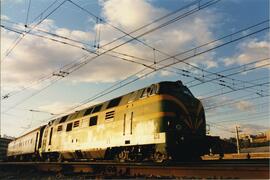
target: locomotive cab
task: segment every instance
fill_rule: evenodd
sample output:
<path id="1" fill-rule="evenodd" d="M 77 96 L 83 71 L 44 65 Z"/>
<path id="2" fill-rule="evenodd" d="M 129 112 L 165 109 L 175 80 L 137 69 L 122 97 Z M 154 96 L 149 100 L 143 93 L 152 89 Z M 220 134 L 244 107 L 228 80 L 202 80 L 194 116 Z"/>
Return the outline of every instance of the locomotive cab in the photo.
<path id="1" fill-rule="evenodd" d="M 173 118 L 168 118 L 163 120 L 164 131 L 166 132 L 166 143 L 167 153 L 174 159 L 183 160 L 187 159 L 188 160 L 192 159 L 197 160 L 203 154 L 207 153 L 207 148 L 205 147 L 206 133 L 206 128 L 205 115 L 203 107 L 200 101 L 196 98 L 193 95 L 187 87 L 183 85 L 181 81 L 175 82 L 161 82 L 160 85 L 159 94 L 166 97 L 162 104 L 162 111 L 175 113 L 176 116 Z"/>

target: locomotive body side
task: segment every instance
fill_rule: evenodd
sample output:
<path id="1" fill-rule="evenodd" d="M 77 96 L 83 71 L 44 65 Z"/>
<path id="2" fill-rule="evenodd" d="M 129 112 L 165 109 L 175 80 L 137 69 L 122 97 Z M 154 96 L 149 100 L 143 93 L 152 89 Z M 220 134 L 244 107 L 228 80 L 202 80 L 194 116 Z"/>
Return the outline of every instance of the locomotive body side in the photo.
<path id="1" fill-rule="evenodd" d="M 105 108 L 108 106 L 108 102 L 103 104 L 100 112 L 92 113 L 90 115 L 84 116 L 79 115 L 78 118 L 72 119 L 60 124 L 56 122 L 50 126 L 47 127 L 48 132 L 53 128 L 53 134 L 51 137 L 52 141 L 50 145 L 48 140 L 46 141 L 47 145 L 43 152 L 52 154 L 57 152 L 61 154 L 64 159 L 78 159 L 82 158 L 86 159 L 109 158 L 113 158 L 114 151 L 122 147 L 135 147 L 149 145 L 154 146 L 158 144 L 162 144 L 165 145 L 166 141 L 166 134 L 163 127 L 163 119 L 173 117 L 176 115 L 171 112 L 162 112 L 161 110 L 164 97 L 160 95 L 153 93 L 148 97 L 146 96 L 130 102 L 131 97 L 136 93 L 141 96 L 143 90 L 139 90 L 138 92 L 134 92 L 122 97 L 122 99 L 118 106 L 111 108 Z M 91 120 L 93 117 L 97 117 L 96 122 L 91 124 Z M 72 124 L 72 128 L 67 129 L 68 124 Z M 61 125 L 62 126 L 61 131 L 57 131 Z M 46 134 L 46 129 L 44 134 Z M 112 151 L 108 153 L 111 149 Z"/>

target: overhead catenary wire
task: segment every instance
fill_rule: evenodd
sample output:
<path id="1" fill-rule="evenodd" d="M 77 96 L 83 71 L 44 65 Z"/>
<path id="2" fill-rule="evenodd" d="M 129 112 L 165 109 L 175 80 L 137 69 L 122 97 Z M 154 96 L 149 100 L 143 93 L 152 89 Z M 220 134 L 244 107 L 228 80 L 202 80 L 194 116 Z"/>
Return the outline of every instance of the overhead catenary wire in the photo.
<path id="1" fill-rule="evenodd" d="M 189 85 L 188 87 L 190 88 L 206 83 L 215 81 L 220 85 L 224 86 L 226 84 L 230 84 L 230 86 L 226 85 L 226 87 L 233 88 L 236 86 L 239 86 L 239 84 L 237 85 L 234 83 L 238 81 L 244 85 L 247 84 L 256 84 L 249 81 L 240 80 L 230 77 L 244 72 L 248 72 L 257 69 L 269 66 L 270 64 L 270 63 L 266 63 L 268 64 L 263 64 L 259 66 L 252 67 L 252 65 L 250 68 L 246 68 L 243 70 L 235 72 L 228 74 L 222 74 L 220 73 L 231 70 L 236 68 L 229 68 L 220 72 L 214 74 L 218 74 L 216 78 L 209 78 L 209 76 L 204 76 L 201 80 L 194 77 L 194 80 L 200 81 L 200 82 L 194 85 Z M 244 67 L 248 67 L 246 66 L 251 65 L 255 64 L 259 62 L 268 62 L 270 58 L 263 58 L 250 63 L 244 64 L 240 66 L 239 67 L 239 68 Z M 223 80 L 219 80 L 222 79 L 228 79 L 232 81 L 231 83 L 227 81 Z M 181 69 L 173 67 L 175 68 L 173 69 L 181 70 Z M 205 78 L 208 78 L 208 80 L 205 80 Z M 185 71 L 190 73 L 190 72 L 185 70 Z M 185 84 L 188 85 L 188 83 Z"/>
<path id="2" fill-rule="evenodd" d="M 31 0 L 29 0 L 27 12 L 25 24 L 25 26 L 26 28 L 28 24 L 28 20 L 30 11 L 31 4 Z"/>
<path id="3" fill-rule="evenodd" d="M 150 66 L 149 65 L 149 67 L 150 67 Z"/>
<path id="4" fill-rule="evenodd" d="M 235 119 L 239 117 L 241 117 L 241 118 L 245 116 L 248 117 L 250 113 L 251 115 L 253 111 L 247 108 L 246 110 L 234 109 L 229 110 L 225 111 L 222 111 L 222 114 L 219 112 L 215 114 L 211 114 L 207 115 L 208 120 L 209 119 L 214 119 L 210 122 L 216 121 L 214 122 L 218 122 L 225 119 L 230 119 L 234 118 Z M 256 112 L 263 112 L 262 109 L 265 109 L 269 107 L 269 103 L 267 102 L 263 103 L 259 103 L 261 104 L 255 103 L 251 105 L 256 107 L 261 106 L 265 106 L 259 111 Z M 206 110 L 206 114 L 207 114 L 210 112 Z M 218 118 L 215 118 L 216 117 Z"/>
<path id="5" fill-rule="evenodd" d="M 263 112 L 254 113 L 247 118 L 248 117 L 244 117 L 236 119 L 225 120 L 217 122 L 215 122 L 219 124 L 222 123 L 229 123 L 233 122 L 246 121 L 250 121 L 250 119 L 252 119 L 259 118 L 255 121 L 258 121 L 263 118 L 269 118 L 270 114 L 267 110 L 266 112 L 261 113 Z"/>
<path id="6" fill-rule="evenodd" d="M 195 74 L 185 70 L 177 68 L 172 68 L 174 69 L 178 70 L 177 71 L 165 69 L 165 71 L 166 71 L 180 75 L 184 77 L 190 77 L 188 78 L 198 79 L 196 80 L 201 81 L 201 84 L 203 84 L 207 82 L 211 82 L 211 83 L 231 89 L 237 88 L 240 84 L 231 83 L 226 81 L 214 79 L 209 79 L 211 78 L 204 80 L 200 80 L 201 76 L 195 75 Z M 254 70 L 269 66 L 270 64 L 270 63 L 268 64 L 266 64 L 252 68 L 243 70 L 236 73 L 232 73 L 227 75 L 222 76 L 225 78 L 227 78 L 231 76 L 245 72 Z M 267 93 L 268 91 L 269 90 L 265 90 L 261 89 L 260 92 L 258 89 L 250 88 L 253 90 L 244 90 L 246 91 L 255 93 L 262 96 L 265 95 L 262 93 Z M 255 83 L 250 82 L 246 84 L 250 84 L 255 85 L 257 84 Z M 188 88 L 191 88 L 195 86 L 193 86 L 188 86 Z M 246 85 L 244 84 L 240 87 L 244 87 Z M 265 60 L 264 58 L 263 60 Z M 233 79 L 232 77 L 231 79 Z M 186 73 L 187 72 L 189 73 Z M 253 91 L 254 90 L 256 91 Z"/>
<path id="7" fill-rule="evenodd" d="M 146 65 L 146 67 L 147 67 L 147 66 Z"/>
<path id="8" fill-rule="evenodd" d="M 156 70 L 160 70 L 170 66 L 176 64 L 194 57 L 205 53 L 217 48 L 221 47 L 230 43 L 237 41 L 255 34 L 266 30 L 269 29 L 269 25 L 268 27 L 263 28 L 254 32 L 245 34 L 246 35 L 242 35 L 242 37 L 239 37 L 235 39 L 231 39 L 229 42 L 225 42 L 222 44 L 212 47 L 211 48 L 206 50 L 199 53 L 197 53 L 189 57 L 183 59 L 176 62 L 171 63 L 162 67 L 156 69 Z M 112 92 L 130 84 L 142 78 L 147 76 L 147 75 L 151 74 L 156 71 L 154 70 L 152 71 L 151 71 L 133 79 L 125 83 L 120 82 L 120 84 L 119 86 L 115 85 L 112 86 L 116 88 L 106 88 L 110 90 L 108 90 L 101 94 L 94 95 L 93 98 L 89 98 L 82 103 L 82 105 L 90 102 L 106 95 Z M 245 31 L 249 28 L 244 28 L 244 32 Z M 262 22 L 257 24 L 255 25 L 260 25 Z M 229 35 L 225 36 L 223 37 L 229 37 Z M 171 57 L 175 57 L 178 55 L 175 55 Z M 256 85 L 252 86 L 249 87 L 255 87 Z M 236 31 L 239 33 L 242 31 Z M 76 108 L 80 106 L 77 106 L 73 108 Z M 268 21 L 263 21 L 264 23 Z M 254 27 L 254 25 L 253 25 L 250 27 Z M 143 71 L 139 71 L 140 73 Z M 200 47 L 203 46 L 202 44 Z M 215 42 L 213 41 L 212 41 L 210 42 Z M 194 48 L 192 49 L 197 49 L 195 48 Z M 243 88 L 241 89 L 246 89 L 244 88 Z M 221 39 L 220 37 L 219 40 Z M 233 34 L 235 34 L 234 32 Z M 208 42 L 207 44 L 209 44 Z M 168 59 L 167 57 L 166 59 Z M 262 84 L 264 84 L 263 82 Z"/>
<path id="9" fill-rule="evenodd" d="M 201 54 L 205 53 L 211 50 L 215 49 L 219 47 L 221 47 L 232 42 L 239 40 L 262 31 L 267 29 L 270 27 L 267 27 L 251 33 L 247 34 L 244 35 L 244 36 L 236 38 L 236 39 L 231 38 L 231 41 L 227 42 L 226 42 L 215 47 L 211 47 L 210 49 L 195 54 L 195 53 L 191 56 L 184 59 L 177 61 L 179 62 L 174 62 L 172 63 L 159 68 L 157 69 L 160 70 L 170 66 L 194 57 Z M 85 62 L 79 63 L 79 66 L 76 66 L 72 71 L 68 72 L 71 73 L 75 71 L 84 65 L 88 63 L 86 62 L 90 60 L 89 59 Z M 130 81 L 132 82 L 125 83 L 125 85 L 129 84 L 138 80 L 142 78 L 141 77 L 139 78 L 135 78 L 137 79 Z M 152 71 L 149 73 L 147 73 L 143 76 L 146 76 L 154 72 Z M 162 60 L 160 61 L 163 61 L 169 59 L 167 58 Z M 95 57 L 90 59 L 91 60 L 95 59 Z M 175 57 L 179 54 L 172 56 Z M 201 45 L 200 47 L 204 46 L 205 45 Z M 245 30 L 247 29 L 249 28 L 245 28 Z M 254 24 L 253 26 L 250 27 L 254 27 Z M 120 86 L 123 87 L 123 86 L 124 85 Z M 260 24 L 262 23 L 257 23 Z M 240 32 L 242 31 L 237 31 Z M 214 42 L 216 41 L 211 41 Z M 208 44 L 210 43 L 205 43 Z M 233 34 L 235 34 L 234 32 Z M 227 37 L 226 35 L 225 37 Z"/>
<path id="10" fill-rule="evenodd" d="M 239 109 L 235 108 L 237 103 L 229 105 L 227 109 L 229 110 L 220 111 L 216 109 L 212 110 L 213 109 L 207 110 L 205 109 L 206 114 L 208 114 L 207 116 L 208 118 L 212 118 L 216 117 L 219 119 L 224 117 L 222 116 L 233 116 L 236 114 L 244 114 L 241 116 L 248 114 L 246 113 L 255 111 L 256 108 L 259 109 L 261 109 L 256 111 L 260 111 L 263 109 L 267 109 L 269 106 L 269 102 L 268 104 L 266 97 L 264 100 L 266 101 L 264 101 L 259 98 L 264 98 L 262 97 L 255 99 L 253 99 L 249 101 L 253 103 L 249 105 L 251 106 L 245 107 L 247 108 Z M 255 108 L 253 108 L 254 106 Z M 222 111 L 222 115 L 221 113 Z"/>
<path id="11" fill-rule="evenodd" d="M 233 33 L 229 35 L 224 36 L 218 39 L 212 41 L 208 43 L 202 45 L 196 48 L 182 52 L 181 54 L 188 52 L 193 51 L 200 47 L 202 47 L 208 45 L 217 41 L 219 41 L 226 38 L 231 37 L 234 35 L 241 33 L 241 32 L 249 30 L 251 28 L 255 28 L 253 27 L 259 26 L 269 21 L 270 20 L 266 20 L 251 26 L 238 31 Z M 107 88 L 106 90 L 102 91 L 102 93 L 108 91 L 112 88 L 118 86 L 119 84 L 121 88 L 124 85 L 121 85 L 124 82 L 133 77 L 136 76 L 144 71 L 146 69 L 143 69 L 129 76 L 125 79 L 120 81 L 120 82 L 114 84 L 111 88 Z M 168 58 L 166 58 L 160 61 L 159 62 L 167 60 L 172 58 L 178 60 L 180 60 L 175 57 L 177 56 L 171 56 Z M 263 29 L 261 30 L 263 31 L 270 28 L 268 27 Z M 239 38 L 235 40 L 239 40 L 243 38 Z M 137 80 L 132 80 L 132 82 L 134 82 Z M 247 36 L 252 35 L 254 35 L 252 34 L 254 33 L 250 34 Z M 226 43 L 225 44 L 225 45 L 229 43 L 230 42 Z M 125 84 L 130 84 L 129 82 Z M 260 31 L 255 32 L 256 33 Z M 233 39 L 231 38 L 230 38 L 231 40 Z M 183 62 L 185 61 L 180 61 Z M 219 47 L 221 47 L 220 45 Z M 112 90 L 111 92 L 113 92 Z"/>
<path id="12" fill-rule="evenodd" d="M 9 55 L 16 47 L 26 35 L 32 31 L 32 29 L 33 29 L 40 24 L 52 14 L 62 6 L 66 1 L 67 0 L 63 0 L 62 3 L 61 3 L 49 13 L 43 18 L 33 26 L 33 28 L 29 30 L 25 33 L 18 37 L 14 43 L 7 49 L 4 56 L 1 60 L 1 62 L 3 62 L 5 58 L 9 56 Z M 54 2 L 51 4 L 55 4 Z M 51 7 L 50 5 L 49 7 Z"/>
<path id="13" fill-rule="evenodd" d="M 74 109 L 79 107 L 85 104 L 95 100 L 108 94 L 115 91 L 132 83 L 139 80 L 140 79 L 147 76 L 148 75 L 156 71 L 154 70 L 137 77 L 125 83 L 121 84 L 118 86 L 112 85 L 116 88 L 108 88 L 104 91 L 101 91 L 105 93 L 99 93 L 83 101 L 80 105 L 76 106 L 75 106 L 68 110 L 69 111 L 73 108 Z M 224 46 L 223 45 L 230 44 L 228 43 L 230 42 L 225 42 L 222 46 L 222 44 L 218 45 L 216 48 Z M 171 65 L 167 65 L 164 67 L 164 66 L 157 69 L 155 70 L 160 70 L 165 68 L 165 67 L 169 67 Z M 248 34 L 243 35 L 247 37 L 250 35 L 253 35 L 255 32 Z M 267 83 L 263 83 L 261 84 L 250 86 L 251 87 L 253 87 L 265 84 Z M 203 51 L 205 52 L 201 52 L 198 54 L 202 54 L 208 52 L 208 50 Z M 196 55 L 184 59 L 186 60 L 190 58 L 195 57 Z M 239 40 L 244 38 L 242 37 L 240 37 L 236 39 Z M 263 30 L 269 29 L 269 27 L 267 28 L 263 28 Z M 215 47 L 212 47 L 209 49 L 213 50 Z M 257 30 L 259 31 L 255 31 L 257 32 L 261 32 L 261 30 Z M 175 62 L 171 64 L 177 64 L 177 62 Z M 237 89 L 239 90 L 244 89 L 246 88 L 240 88 L 242 89 Z M 231 40 L 231 42 L 234 42 L 234 40 Z M 245 87 L 248 88 L 250 88 L 249 87 Z"/>
<path id="14" fill-rule="evenodd" d="M 205 110 L 209 110 L 218 108 L 224 106 L 232 105 L 238 103 L 242 101 L 246 101 L 262 98 L 269 97 L 270 95 L 264 95 L 266 96 L 261 96 L 248 98 L 235 101 L 233 100 L 235 99 L 226 100 L 230 102 L 226 103 L 217 103 L 217 105 L 210 106 L 205 108 Z"/>
<path id="15" fill-rule="evenodd" d="M 222 88 L 211 90 L 213 91 L 209 91 L 206 93 L 199 94 L 198 97 L 206 97 L 206 96 L 216 92 L 222 92 L 226 89 L 228 88 L 225 87 L 220 87 Z M 269 79 L 269 77 L 267 76 L 265 77 L 259 78 L 251 80 L 249 81 L 252 82 L 261 81 L 262 80 Z"/>
<path id="16" fill-rule="evenodd" d="M 181 19 L 194 13 L 219 2 L 221 0 L 211 0 L 205 3 L 201 4 L 199 4 L 199 6 L 181 15 L 180 15 L 173 19 L 164 23 L 141 34 L 133 37 L 131 34 L 127 33 L 121 29 L 110 23 L 99 17 L 86 9 L 78 4 L 71 0 L 67 0 L 71 3 L 83 11 L 90 15 L 94 18 L 100 18 L 98 19 L 104 22 L 111 27 L 124 34 L 130 37 L 131 39 L 113 47 L 114 48 L 109 48 L 112 50 L 122 46 L 123 45 L 135 40 L 139 42 L 152 49 L 154 48 L 150 46 L 144 42 L 138 39 L 139 38 L 156 30 L 162 28 L 171 24 Z"/>
<path id="17" fill-rule="evenodd" d="M 258 96 L 259 95 L 261 97 L 265 97 L 263 96 L 262 96 L 256 93 L 252 92 L 253 93 L 250 93 L 243 95 L 239 97 L 234 97 L 233 100 L 240 99 L 246 97 L 250 97 L 250 95 L 254 95 Z M 202 99 L 203 97 L 207 97 L 207 95 L 209 95 L 213 93 L 213 92 L 217 92 L 221 91 L 221 92 L 226 88 L 221 88 L 221 89 L 210 91 L 212 92 L 201 95 L 198 95 L 199 99 Z M 252 81 L 259 81 L 263 79 L 268 79 L 268 77 L 263 77 L 265 78 L 259 78 Z M 205 104 L 206 102 L 208 107 L 209 106 L 216 105 L 216 103 L 210 104 L 206 101 Z M 227 101 L 231 101 L 232 100 L 224 99 Z M 270 95 L 268 94 L 264 95 L 266 96 Z M 218 104 L 220 103 L 219 101 Z"/>
<path id="18" fill-rule="evenodd" d="M 215 75 L 217 76 L 216 80 L 217 79 L 226 78 L 231 80 L 235 80 L 236 79 L 229 78 L 223 75 L 216 73 L 209 72 L 206 70 L 204 71 L 211 74 L 209 75 Z M 75 42 L 79 42 L 72 39 L 61 36 L 59 36 L 59 37 L 74 41 Z M 58 35 L 48 32 L 47 32 L 48 34 L 53 35 L 58 37 Z M 119 54 L 123 55 L 124 54 L 120 53 L 116 52 Z M 133 58 L 140 59 L 138 58 L 133 56 Z M 253 64 L 256 62 L 253 62 L 249 64 Z M 202 71 L 204 70 L 200 68 L 196 68 L 202 70 Z M 216 79 L 211 79 L 210 81 L 214 80 Z M 46 31 L 42 31 L 40 32 L 44 32 Z M 241 80 L 237 80 L 235 81 L 239 81 Z M 244 81 L 248 83 L 250 82 Z M 205 83 L 205 82 L 206 81 L 202 82 Z M 56 41 L 58 40 L 53 40 Z M 62 41 L 57 41 L 60 42 Z M 67 44 L 69 43 L 64 43 Z M 128 56 L 130 55 L 125 55 Z M 147 59 L 142 59 L 145 60 Z M 135 61 L 130 61 L 133 62 Z M 197 85 L 192 85 L 195 86 Z M 83 43 L 82 41 L 81 43 Z M 150 60 L 149 62 L 151 62 Z M 153 67 L 152 69 L 154 69 Z M 243 80 L 242 82 L 244 82 Z"/>
<path id="19" fill-rule="evenodd" d="M 150 26 L 151 25 L 166 18 L 171 16 L 179 12 L 188 8 L 197 4 L 199 3 L 197 2 L 201 0 L 197 0 L 193 2 L 177 9 L 176 10 L 169 13 L 163 16 L 156 19 L 151 22 L 140 27 L 126 34 L 123 34 L 125 35 L 119 37 L 112 41 L 102 45 L 101 47 L 103 47 L 103 48 L 111 44 L 124 38 L 128 36 L 127 34 L 131 34 L 130 35 L 143 29 Z"/>
<path id="20" fill-rule="evenodd" d="M 213 4 L 214 4 L 219 1 L 219 0 L 217 1 L 208 1 L 207 3 L 203 4 L 199 4 L 197 11 L 207 7 Z M 77 4 L 71 1 L 70 2 L 75 5 L 81 9 L 85 11 L 89 14 L 97 18 L 99 18 L 99 17 L 96 16 L 90 12 L 85 9 L 81 7 Z M 128 33 L 126 33 L 120 29 L 110 24 L 110 26 L 114 27 L 115 29 L 119 30 L 119 31 L 124 33 L 126 34 Z M 178 20 L 182 18 L 187 16 L 189 14 L 183 14 L 186 16 L 178 16 Z M 103 21 L 105 20 L 103 20 L 100 18 L 100 21 Z M 139 41 L 135 38 L 134 40 L 135 40 Z M 191 14 L 194 13 L 193 11 Z M 148 67 L 149 69 L 149 66 L 145 66 Z M 146 45 L 145 42 L 144 44 Z"/>
<path id="21" fill-rule="evenodd" d="M 227 75 L 222 75 L 221 77 L 221 75 L 215 78 L 205 81 L 198 83 L 194 85 L 190 85 L 189 87 L 191 87 L 191 88 L 205 83 L 217 80 L 224 78 L 230 79 L 231 80 L 235 80 L 235 79 L 228 77 L 231 76 L 238 74 L 242 72 L 246 72 L 251 71 L 254 69 L 257 69 L 262 67 L 266 67 L 270 65 L 270 63 L 266 63 L 266 64 L 259 65 L 254 67 L 248 68 L 250 69 L 245 69 L 242 71 L 235 72 Z M 265 62 L 269 61 L 270 58 L 264 58 L 259 60 L 256 62 L 261 62 L 265 61 Z M 237 80 L 243 83 L 247 83 L 251 84 L 250 82 L 246 81 Z M 251 62 L 253 63 L 249 63 L 242 66 L 245 66 L 252 64 L 255 64 L 255 62 Z"/>
<path id="22" fill-rule="evenodd" d="M 79 48 L 90 53 L 95 54 L 93 55 L 97 55 L 99 54 L 95 52 L 87 49 L 83 47 L 76 45 L 72 44 L 59 40 L 51 38 L 41 35 L 39 35 L 30 33 L 28 34 L 32 35 L 49 40 L 67 45 L 74 47 Z M 146 64 L 135 61 L 125 58 L 121 57 L 111 54 L 105 54 L 105 55 L 113 57 L 120 59 L 124 61 L 130 62 L 147 67 L 152 69 L 152 67 L 151 67 Z M 1 27 L 7 30 L 20 34 L 24 32 L 10 28 L 3 25 L 1 25 Z M 64 70 L 66 71 L 70 69 L 71 69 L 77 65 L 79 64 L 77 63 L 71 63 L 68 65 L 73 65 L 66 69 Z M 50 76 L 45 76 L 47 77 L 38 80 L 38 82 L 45 80 L 47 80 Z M 113 51 L 114 53 L 121 54 L 121 53 Z M 85 59 L 88 58 L 84 56 L 84 57 L 80 59 Z M 61 68 L 67 67 L 67 65 L 66 65 Z M 23 88 L 23 90 L 27 89 L 28 88 Z M 126 53 L 125 56 L 127 56 Z M 61 71 L 60 69 L 59 71 Z"/>
<path id="23" fill-rule="evenodd" d="M 260 86 L 266 84 L 270 84 L 270 82 L 264 82 L 262 83 L 250 86 L 247 86 L 242 88 L 236 89 L 221 93 L 217 94 L 207 97 L 200 99 L 203 100 L 208 99 L 222 95 L 228 94 L 234 92 L 245 89 L 253 87 Z"/>

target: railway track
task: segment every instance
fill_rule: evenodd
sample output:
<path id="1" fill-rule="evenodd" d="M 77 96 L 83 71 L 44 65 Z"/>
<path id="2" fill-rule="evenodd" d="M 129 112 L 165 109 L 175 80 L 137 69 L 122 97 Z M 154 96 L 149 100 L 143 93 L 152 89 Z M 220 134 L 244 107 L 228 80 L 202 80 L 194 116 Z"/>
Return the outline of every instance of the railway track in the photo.
<path id="1" fill-rule="evenodd" d="M 216 161 L 186 162 L 179 162 L 175 163 L 171 162 L 165 163 L 126 163 L 116 163 L 111 161 L 93 162 L 64 162 L 60 163 L 56 162 L 0 162 L 0 172 L 6 172 L 19 171 L 22 173 L 31 170 L 35 172 L 46 173 L 56 173 L 54 175 L 69 176 L 100 177 L 124 177 L 128 178 L 141 177 L 166 178 L 200 178 L 239 179 L 269 179 L 269 159 L 261 159 L 257 160 L 228 160 Z"/>

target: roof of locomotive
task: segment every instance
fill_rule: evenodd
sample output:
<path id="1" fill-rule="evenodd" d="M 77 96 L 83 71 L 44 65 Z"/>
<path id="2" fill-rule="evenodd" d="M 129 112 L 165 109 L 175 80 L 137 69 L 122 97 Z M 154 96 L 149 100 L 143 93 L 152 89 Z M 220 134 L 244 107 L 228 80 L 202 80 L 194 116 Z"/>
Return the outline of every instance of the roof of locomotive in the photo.
<path id="1" fill-rule="evenodd" d="M 163 87 L 174 84 L 178 84 L 180 86 L 184 86 L 181 81 L 163 81 L 161 82 L 155 83 L 137 90 L 133 91 L 118 97 L 108 100 L 98 104 L 93 105 L 83 109 L 65 115 L 52 120 L 47 124 L 49 125 L 54 124 L 58 124 L 62 123 L 61 120 L 61 119 L 66 118 L 66 120 L 64 122 L 70 121 L 76 118 L 86 116 L 84 115 L 87 110 L 93 108 L 93 109 L 98 106 L 101 106 L 100 112 L 106 110 L 108 105 L 111 101 L 119 98 L 121 99 L 119 103 L 119 105 L 123 105 L 128 103 L 131 96 L 133 94 L 137 93 L 137 97 L 133 100 L 138 99 L 139 99 L 141 94 L 146 89 L 153 86 L 154 85 L 158 85 L 159 87 Z M 156 92 L 157 95 L 160 92 Z"/>

